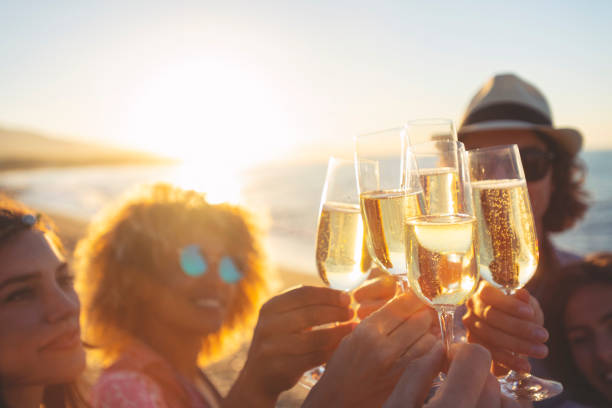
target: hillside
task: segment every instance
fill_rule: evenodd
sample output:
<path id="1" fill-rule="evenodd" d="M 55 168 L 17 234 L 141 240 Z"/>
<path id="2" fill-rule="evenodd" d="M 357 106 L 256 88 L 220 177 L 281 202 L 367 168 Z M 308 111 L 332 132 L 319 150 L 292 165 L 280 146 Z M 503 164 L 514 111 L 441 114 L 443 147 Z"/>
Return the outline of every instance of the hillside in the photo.
<path id="1" fill-rule="evenodd" d="M 114 148 L 106 146 L 59 139 L 50 137 L 33 132 L 4 128 L 0 127 L 0 170 L 23 168 L 92 165 L 139 164 L 168 163 L 173 160 L 145 153 Z"/>

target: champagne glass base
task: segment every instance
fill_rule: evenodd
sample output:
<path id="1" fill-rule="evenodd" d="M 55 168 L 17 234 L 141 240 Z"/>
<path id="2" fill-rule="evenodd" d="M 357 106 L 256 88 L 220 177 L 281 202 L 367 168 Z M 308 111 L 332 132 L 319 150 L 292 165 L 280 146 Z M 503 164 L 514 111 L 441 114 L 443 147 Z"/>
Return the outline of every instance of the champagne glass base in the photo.
<path id="1" fill-rule="evenodd" d="M 300 385 L 309 390 L 315 385 L 325 372 L 325 365 L 321 365 L 305 372 L 301 378 L 299 382 Z"/>
<path id="2" fill-rule="evenodd" d="M 445 374 L 441 372 L 434 379 L 432 383 L 431 389 L 433 390 L 432 394 L 440 388 L 445 381 L 446 380 L 446 376 Z"/>
<path id="3" fill-rule="evenodd" d="M 563 387 L 561 383 L 551 380 L 544 379 L 528 374 L 521 374 L 512 371 L 505 377 L 500 380 L 500 388 L 502 393 L 506 396 L 514 399 L 518 399 L 534 401 L 540 401 L 551 398 L 558 395 L 563 391 Z"/>

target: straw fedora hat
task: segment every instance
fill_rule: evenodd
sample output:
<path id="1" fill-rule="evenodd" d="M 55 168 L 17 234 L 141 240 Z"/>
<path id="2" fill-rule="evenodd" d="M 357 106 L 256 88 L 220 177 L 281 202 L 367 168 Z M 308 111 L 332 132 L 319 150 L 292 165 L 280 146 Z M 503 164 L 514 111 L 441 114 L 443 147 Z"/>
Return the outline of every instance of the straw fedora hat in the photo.
<path id="1" fill-rule="evenodd" d="M 499 74 L 489 79 L 473 98 L 467 108 L 458 131 L 459 138 L 469 133 L 491 132 L 514 129 L 526 129 L 537 130 L 545 134 L 573 156 L 581 149 L 583 137 L 578 130 L 569 128 L 557 128 L 553 126 L 552 115 L 549 105 L 545 97 L 536 87 L 513 74 Z"/>

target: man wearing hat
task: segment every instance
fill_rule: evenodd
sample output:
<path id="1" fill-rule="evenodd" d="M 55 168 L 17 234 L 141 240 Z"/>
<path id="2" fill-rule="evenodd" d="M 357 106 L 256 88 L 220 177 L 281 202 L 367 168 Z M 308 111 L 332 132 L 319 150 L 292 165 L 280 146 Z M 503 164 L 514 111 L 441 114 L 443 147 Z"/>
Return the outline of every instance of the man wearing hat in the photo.
<path id="1" fill-rule="evenodd" d="M 545 97 L 535 86 L 513 74 L 500 74 L 490 78 L 471 100 L 464 115 L 458 132 L 460 141 L 469 149 L 499 145 L 518 144 L 532 207 L 538 237 L 540 258 L 537 272 L 526 287 L 532 296 L 525 293 L 516 296 L 524 299 L 509 298 L 495 292 L 497 290 L 482 284 L 477 293 L 468 303 L 468 311 L 463 320 L 471 340 L 484 344 L 491 350 L 495 360 L 519 371 L 527 371 L 529 367 L 525 360 L 514 357 L 504 350 L 512 350 L 531 357 L 544 358 L 548 351 L 544 343 L 549 336 L 543 328 L 543 317 L 538 301 L 542 302 L 550 286 L 556 281 L 561 266 L 580 257 L 554 248 L 548 234 L 563 231 L 573 226 L 584 214 L 588 206 L 586 202 L 587 194 L 583 188 L 584 170 L 577 156 L 582 144 L 582 136 L 576 129 L 554 128 L 550 107 Z M 531 318 L 516 312 L 528 300 L 530 304 Z"/>
<path id="2" fill-rule="evenodd" d="M 513 74 L 501 74 L 493 77 L 482 87 L 472 99 L 464 115 L 459 131 L 459 138 L 465 145 L 469 149 L 508 144 L 517 144 L 521 152 L 521 158 L 525 172 L 541 250 L 550 244 L 548 233 L 566 230 L 582 217 L 587 208 L 586 195 L 582 187 L 582 168 L 575 158 L 582 145 L 582 136 L 577 130 L 566 128 L 554 128 L 552 120 L 552 115 L 547 101 L 542 93 L 534 86 Z M 557 250 L 560 262 L 565 262 L 565 254 Z"/>

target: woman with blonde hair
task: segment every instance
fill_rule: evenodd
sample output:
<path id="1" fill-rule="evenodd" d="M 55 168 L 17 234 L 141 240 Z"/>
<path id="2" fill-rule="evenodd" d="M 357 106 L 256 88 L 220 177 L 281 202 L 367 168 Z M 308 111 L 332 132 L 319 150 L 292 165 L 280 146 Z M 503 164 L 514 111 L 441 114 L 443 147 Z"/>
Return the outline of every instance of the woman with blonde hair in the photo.
<path id="1" fill-rule="evenodd" d="M 251 216 L 239 207 L 228 204 L 209 204 L 204 195 L 163 184 L 144 187 L 134 196 L 118 203 L 92 224 L 88 235 L 77 247 L 78 288 L 84 304 L 84 326 L 86 339 L 95 347 L 95 352 L 105 368 L 93 390 L 92 403 L 94 407 L 172 407 L 273 406 L 279 394 L 296 383 L 302 372 L 325 361 L 343 336 L 351 330 L 349 323 L 324 330 L 309 331 L 308 327 L 330 322 L 350 320 L 349 298 L 341 293 L 327 288 L 300 288 L 273 298 L 262 308 L 245 367 L 226 398 L 222 398 L 200 367 L 225 353 L 257 311 L 266 291 L 265 264 L 257 229 Z"/>

